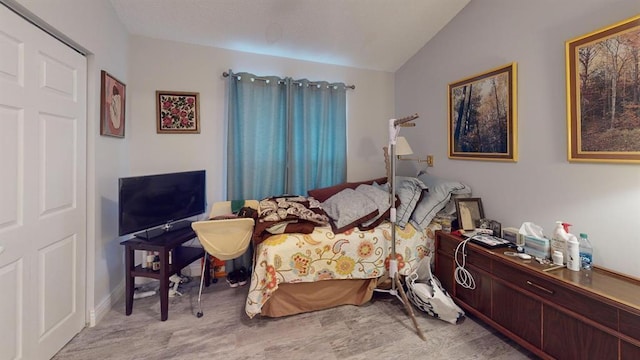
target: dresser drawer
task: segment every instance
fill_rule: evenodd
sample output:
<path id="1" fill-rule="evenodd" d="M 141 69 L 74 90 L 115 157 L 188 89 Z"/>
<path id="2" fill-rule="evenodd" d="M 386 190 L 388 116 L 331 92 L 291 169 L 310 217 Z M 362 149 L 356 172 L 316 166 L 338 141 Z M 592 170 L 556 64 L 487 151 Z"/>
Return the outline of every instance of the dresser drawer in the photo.
<path id="1" fill-rule="evenodd" d="M 459 243 L 459 241 L 455 239 L 450 238 L 441 234 L 438 234 L 437 250 L 444 255 L 451 257 L 453 257 L 455 252 L 456 247 Z"/>
<path id="2" fill-rule="evenodd" d="M 493 266 L 493 271 L 494 275 L 518 287 L 533 293 L 550 302 L 582 315 L 587 318 L 600 323 L 612 329 L 617 330 L 618 326 L 618 310 L 613 307 L 594 299 L 588 297 L 582 294 L 556 284 L 541 277 L 530 274 L 498 261 L 494 261 Z"/>
<path id="3" fill-rule="evenodd" d="M 462 264 L 463 260 L 468 264 L 472 264 L 476 267 L 490 273 L 490 267 L 491 261 L 485 252 L 485 250 L 476 245 L 469 243 L 463 248 L 462 244 L 459 248 L 457 246 L 463 242 L 460 240 L 446 236 L 440 235 L 439 238 L 438 250 L 441 254 L 455 258 L 456 256 L 456 249 L 458 249 L 458 254 L 457 260 Z M 463 259 L 463 254 L 466 254 L 466 259 Z"/>
<path id="4" fill-rule="evenodd" d="M 637 314 L 622 310 L 620 310 L 620 326 L 619 331 L 624 334 L 629 336 L 639 341 L 640 341 L 640 314 Z"/>

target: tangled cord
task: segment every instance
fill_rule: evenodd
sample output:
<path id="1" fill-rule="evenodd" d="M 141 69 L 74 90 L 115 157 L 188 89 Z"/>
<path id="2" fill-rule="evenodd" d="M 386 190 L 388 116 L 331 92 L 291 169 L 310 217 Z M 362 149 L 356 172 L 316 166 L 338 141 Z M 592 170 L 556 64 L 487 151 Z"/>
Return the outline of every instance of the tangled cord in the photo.
<path id="1" fill-rule="evenodd" d="M 473 290 L 476 286 L 475 281 L 471 273 L 465 268 L 466 262 L 466 244 L 472 239 L 470 238 L 458 244 L 455 251 L 455 256 L 456 268 L 454 272 L 455 279 L 456 283 L 460 285 L 464 288 Z M 461 249 L 462 255 L 462 262 L 460 262 L 458 258 L 458 254 Z"/>

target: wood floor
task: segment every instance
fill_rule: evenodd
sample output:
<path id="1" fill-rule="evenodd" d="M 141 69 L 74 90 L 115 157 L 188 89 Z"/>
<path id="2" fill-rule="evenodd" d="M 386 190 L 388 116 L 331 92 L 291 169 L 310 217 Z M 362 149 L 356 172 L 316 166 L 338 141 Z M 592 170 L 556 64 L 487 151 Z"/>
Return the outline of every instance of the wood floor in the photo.
<path id="1" fill-rule="evenodd" d="M 223 280 L 206 288 L 203 294 L 204 317 L 196 318 L 198 283 L 195 277 L 190 283 L 180 285 L 183 296 L 170 298 L 169 317 L 164 323 L 160 321 L 160 306 L 158 296 L 135 300 L 131 317 L 124 315 L 124 300 L 120 301 L 97 326 L 85 329 L 60 351 L 53 359 L 129 359 L 133 360 L 152 359 L 318 359 L 326 360 L 339 359 L 355 360 L 398 359 L 536 359 L 532 354 L 472 318 L 467 318 L 462 324 L 452 325 L 417 311 L 418 323 L 428 341 L 422 341 L 415 332 L 411 321 L 398 299 L 384 293 L 375 293 L 372 302 L 359 307 L 348 305 L 326 310 L 280 318 L 248 318 L 243 311 L 248 285 L 231 289 Z"/>

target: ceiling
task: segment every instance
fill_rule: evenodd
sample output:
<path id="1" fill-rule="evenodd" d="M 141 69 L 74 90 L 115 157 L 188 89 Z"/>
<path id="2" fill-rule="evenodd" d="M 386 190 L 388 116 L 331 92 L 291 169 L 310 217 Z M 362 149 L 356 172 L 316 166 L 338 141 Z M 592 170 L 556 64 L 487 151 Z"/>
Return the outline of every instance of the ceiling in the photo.
<path id="1" fill-rule="evenodd" d="M 160 39 L 169 40 L 246 52 L 374 70 L 394 72 L 416 53 L 471 0 L 110 0 L 118 16 L 131 34 Z"/>

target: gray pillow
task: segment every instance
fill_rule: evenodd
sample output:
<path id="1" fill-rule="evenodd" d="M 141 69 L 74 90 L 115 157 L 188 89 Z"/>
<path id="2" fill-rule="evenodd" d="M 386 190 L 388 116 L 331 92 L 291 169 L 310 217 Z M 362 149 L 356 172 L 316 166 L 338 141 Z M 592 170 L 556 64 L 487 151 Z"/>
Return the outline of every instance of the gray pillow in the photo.
<path id="1" fill-rule="evenodd" d="M 395 187 L 396 195 L 400 201 L 400 205 L 396 209 L 396 225 L 403 229 L 409 221 L 418 203 L 427 193 L 428 186 L 417 178 L 409 177 L 396 176 Z"/>
<path id="2" fill-rule="evenodd" d="M 335 194 L 321 204 L 321 207 L 330 218 L 330 223 L 334 233 L 340 233 L 348 230 L 356 226 L 373 218 L 378 215 L 378 209 L 376 204 L 368 197 L 362 193 L 350 188 L 347 188 Z"/>
<path id="3" fill-rule="evenodd" d="M 388 218 L 387 212 L 390 208 L 390 201 L 389 203 L 390 194 L 378 186 L 375 182 L 374 185 L 366 185 L 368 184 L 359 185 L 355 190 L 367 196 L 377 207 L 378 215 L 371 219 L 358 225 L 360 230 L 369 230 L 375 227 L 385 220 L 385 214 Z"/>
<path id="4" fill-rule="evenodd" d="M 445 207 L 449 201 L 452 194 L 471 194 L 471 188 L 461 182 L 440 178 L 426 173 L 422 173 L 417 176 L 424 184 L 428 186 L 429 191 L 417 205 L 411 217 L 410 221 L 413 226 L 422 230 L 426 228 L 437 213 Z"/>

